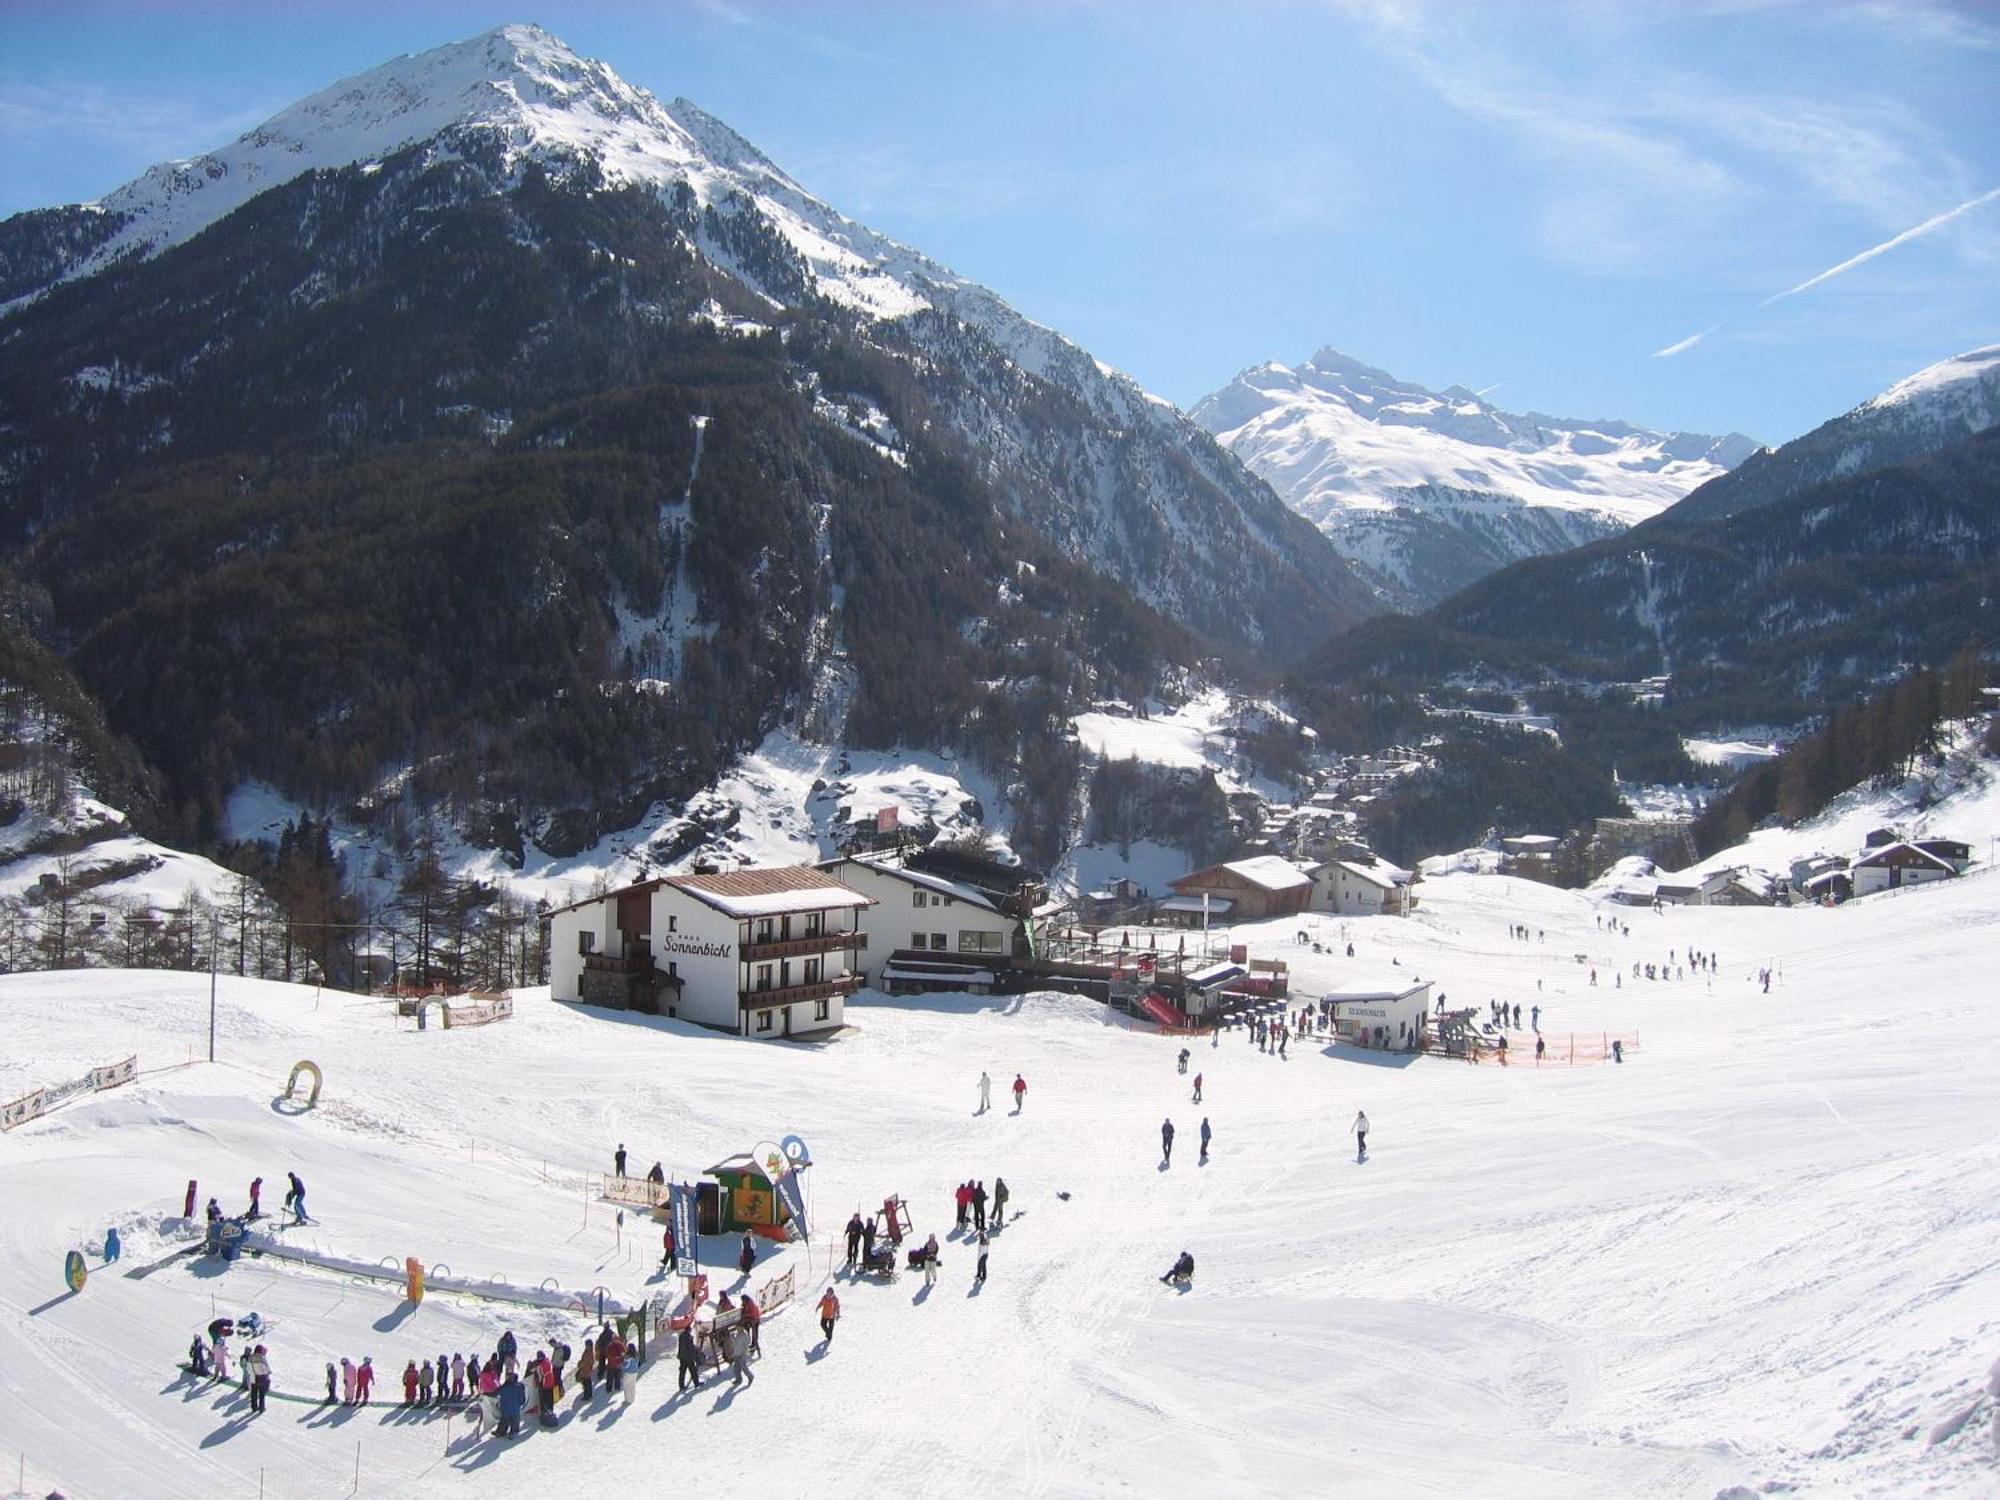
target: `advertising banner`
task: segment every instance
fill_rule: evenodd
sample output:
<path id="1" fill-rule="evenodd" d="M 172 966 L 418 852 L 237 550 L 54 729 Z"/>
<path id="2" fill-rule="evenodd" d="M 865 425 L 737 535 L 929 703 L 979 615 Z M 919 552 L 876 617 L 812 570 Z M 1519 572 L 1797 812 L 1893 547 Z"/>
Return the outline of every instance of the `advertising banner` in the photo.
<path id="1" fill-rule="evenodd" d="M 695 1188 L 690 1184 L 676 1183 L 670 1189 L 669 1211 L 675 1239 L 675 1273 L 691 1278 L 699 1273 L 697 1219 L 696 1213 L 697 1197 Z"/>

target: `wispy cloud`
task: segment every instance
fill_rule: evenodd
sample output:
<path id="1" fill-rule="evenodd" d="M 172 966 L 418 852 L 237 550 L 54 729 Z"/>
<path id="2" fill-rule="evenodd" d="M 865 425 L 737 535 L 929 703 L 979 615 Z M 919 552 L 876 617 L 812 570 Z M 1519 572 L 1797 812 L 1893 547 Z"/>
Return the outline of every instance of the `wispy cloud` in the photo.
<path id="1" fill-rule="evenodd" d="M 1929 234 L 1966 214 L 2000 198 L 2000 188 L 1995 188 L 1942 212 L 1791 287 L 1767 297 L 1758 305 L 1762 307 L 1809 290 L 1881 256 L 1906 243 Z"/>
<path id="2" fill-rule="evenodd" d="M 764 8 L 727 0 L 697 0 L 697 9 L 723 26 L 787 44 L 799 50 L 842 62 L 864 62 L 880 65 L 888 62 L 883 56 L 834 36 L 776 19 Z"/>
<path id="3" fill-rule="evenodd" d="M 188 156 L 220 147 L 273 114 L 283 101 L 263 106 L 252 103 L 219 110 L 186 97 L 167 95 L 145 98 L 73 78 L 20 79 L 0 76 L 0 136 L 18 143 L 40 136 L 90 139 L 132 157 L 139 168 L 163 159 Z"/>
<path id="4" fill-rule="evenodd" d="M 1718 329 L 1719 325 L 1711 326 L 1658 350 L 1654 351 L 1651 357 L 1659 359 L 1672 358 L 1693 348 Z"/>

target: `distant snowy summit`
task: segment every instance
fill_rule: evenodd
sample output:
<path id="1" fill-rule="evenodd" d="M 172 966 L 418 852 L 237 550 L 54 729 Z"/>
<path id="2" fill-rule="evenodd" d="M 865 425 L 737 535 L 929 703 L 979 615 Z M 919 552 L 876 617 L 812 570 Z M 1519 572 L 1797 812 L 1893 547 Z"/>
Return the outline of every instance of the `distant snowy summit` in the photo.
<path id="1" fill-rule="evenodd" d="M 1657 432 L 1621 422 L 1506 413 L 1460 385 L 1436 393 L 1325 347 L 1296 368 L 1274 362 L 1248 369 L 1189 413 L 1374 577 L 1389 599 L 1403 607 L 1423 607 L 1511 561 L 1582 544 L 1653 516 L 1758 450 L 1747 436 Z"/>
<path id="2" fill-rule="evenodd" d="M 1810 487 L 1894 465 L 1913 462 L 1960 444 L 2000 424 L 2000 344 L 1990 344 L 1934 363 L 1778 449 L 1761 451 L 1726 476 L 1706 485 L 1673 508 L 1670 523 L 1687 524 L 1716 520 L 1781 501 Z"/>

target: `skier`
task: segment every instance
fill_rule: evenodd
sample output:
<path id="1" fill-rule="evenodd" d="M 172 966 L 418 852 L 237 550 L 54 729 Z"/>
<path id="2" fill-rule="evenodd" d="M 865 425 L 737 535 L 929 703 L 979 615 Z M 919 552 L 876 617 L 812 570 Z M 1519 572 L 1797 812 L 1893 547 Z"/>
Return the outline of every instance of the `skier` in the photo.
<path id="1" fill-rule="evenodd" d="M 934 1287 L 939 1263 L 939 1249 L 936 1236 L 932 1234 L 921 1251 L 922 1264 L 926 1287 Z"/>
<path id="2" fill-rule="evenodd" d="M 1278 1034 L 1278 1052 L 1282 1060 L 1288 1060 L 1287 1051 L 1289 1036 L 1289 1028 L 1280 1026 Z"/>
<path id="3" fill-rule="evenodd" d="M 855 1267 L 864 1230 L 863 1220 L 857 1209 L 846 1225 L 846 1267 L 851 1273 Z"/>
<path id="4" fill-rule="evenodd" d="M 260 1202 L 262 1179 L 260 1175 L 253 1178 L 249 1186 L 249 1206 L 246 1218 L 253 1221 L 262 1217 Z"/>
<path id="5" fill-rule="evenodd" d="M 1015 1114 L 1021 1113 L 1024 1105 L 1024 1098 L 1027 1087 L 1023 1076 L 1018 1073 L 1011 1088 L 1015 1098 Z"/>
<path id="6" fill-rule="evenodd" d="M 751 1351 L 753 1355 L 761 1356 L 761 1310 L 753 1298 L 746 1292 L 740 1304 L 741 1311 L 740 1316 L 742 1326 L 748 1330 L 751 1341 Z"/>
<path id="7" fill-rule="evenodd" d="M 982 1285 L 987 1278 L 989 1241 L 987 1235 L 982 1230 L 977 1238 L 978 1252 L 975 1281 Z"/>
<path id="8" fill-rule="evenodd" d="M 451 1397 L 454 1403 L 462 1401 L 466 1394 L 466 1363 L 463 1354 L 453 1353 L 450 1362 L 450 1375 Z"/>
<path id="9" fill-rule="evenodd" d="M 625 1384 L 625 1365 L 628 1353 L 628 1347 L 622 1338 L 614 1334 L 609 1343 L 607 1352 L 602 1356 L 601 1367 L 606 1391 L 622 1393 Z"/>
<path id="10" fill-rule="evenodd" d="M 326 1380 L 326 1395 L 324 1405 L 334 1405 L 338 1400 L 338 1388 L 339 1372 L 337 1367 L 333 1361 L 329 1360 L 325 1366 Z"/>
<path id="11" fill-rule="evenodd" d="M 745 1330 L 740 1325 L 727 1333 L 725 1341 L 725 1350 L 733 1371 L 732 1388 L 739 1387 L 746 1383 L 754 1384 L 755 1377 L 749 1366 L 750 1340 Z"/>
<path id="12" fill-rule="evenodd" d="M 1192 1102 L 1199 1104 L 1202 1100 L 1203 1075 L 1198 1072 L 1193 1079 Z"/>
<path id="13" fill-rule="evenodd" d="M 353 1405 L 356 1399 L 357 1377 L 357 1369 L 350 1357 L 343 1356 L 340 1362 L 342 1382 L 342 1402 L 346 1405 Z"/>
<path id="14" fill-rule="evenodd" d="M 1162 1122 L 1161 1135 L 1163 1154 L 1163 1164 L 1170 1165 L 1172 1147 L 1174 1136 L 1174 1127 L 1170 1118 Z"/>
<path id="15" fill-rule="evenodd" d="M 656 1188 L 663 1187 L 665 1180 L 663 1163 L 656 1161 L 647 1173 L 647 1182 Z"/>
<path id="16" fill-rule="evenodd" d="M 841 1314 L 840 1302 L 833 1288 L 830 1284 L 824 1292 L 817 1306 L 825 1345 L 829 1348 L 834 1334 L 835 1326 Z"/>
<path id="17" fill-rule="evenodd" d="M 1538 1004 L 1532 1007 L 1531 1014 L 1531 1018 L 1532 1028 L 1539 1033 L 1539 1017 L 1541 1008 Z"/>
<path id="18" fill-rule="evenodd" d="M 1178 1057 L 1178 1072 L 1184 1076 L 1186 1072 L 1190 1056 L 1190 1050 L 1184 1046 L 1180 1051 Z"/>
<path id="19" fill-rule="evenodd" d="M 1184 1250 L 1167 1273 L 1158 1278 L 1163 1284 L 1174 1283 L 1185 1285 L 1190 1284 L 1195 1267 L 1192 1255 Z"/>
<path id="20" fill-rule="evenodd" d="M 363 1361 L 356 1371 L 356 1399 L 358 1404 L 365 1407 L 370 1404 L 374 1374 L 372 1363 L 372 1356 L 364 1356 Z"/>
<path id="21" fill-rule="evenodd" d="M 874 1242 L 877 1231 L 877 1219 L 871 1216 L 863 1227 L 862 1238 L 862 1261 L 865 1266 L 872 1262 L 874 1253 Z"/>
<path id="22" fill-rule="evenodd" d="M 662 1270 L 670 1268 L 674 1260 L 676 1249 L 676 1242 L 672 1226 L 670 1222 L 663 1231 L 663 1253 L 660 1265 Z"/>
<path id="23" fill-rule="evenodd" d="M 417 1405 L 417 1397 L 419 1385 L 419 1377 L 415 1361 L 413 1359 L 407 1362 L 402 1378 L 404 1391 L 403 1406 L 410 1407 Z"/>
<path id="24" fill-rule="evenodd" d="M 752 1237 L 746 1233 L 743 1238 L 739 1258 L 739 1269 L 746 1278 L 753 1269 L 756 1259 L 756 1249 Z"/>
<path id="25" fill-rule="evenodd" d="M 264 1344 L 258 1344 L 250 1354 L 247 1361 L 251 1376 L 250 1387 L 250 1402 L 252 1414 L 264 1414 L 271 1381 L 271 1371 Z"/>
<path id="26" fill-rule="evenodd" d="M 700 1382 L 698 1348 L 690 1325 L 682 1328 L 677 1337 L 678 1390 L 684 1392 L 690 1389 L 698 1389 Z"/>
<path id="27" fill-rule="evenodd" d="M 495 1437 L 517 1438 L 520 1434 L 520 1420 L 526 1405 L 525 1389 L 517 1376 L 509 1375 L 499 1386 L 497 1392 L 497 1407 L 500 1417 L 495 1429 Z"/>
<path id="28" fill-rule="evenodd" d="M 217 1200 L 212 1197 L 208 1201 L 206 1207 L 206 1221 L 212 1225 L 218 1222 L 223 1216 Z"/>
<path id="29" fill-rule="evenodd" d="M 210 1374 L 209 1359 L 209 1347 L 198 1333 L 192 1337 L 188 1359 L 188 1368 L 192 1377 L 197 1380 Z"/>
<path id="30" fill-rule="evenodd" d="M 1357 1139 L 1357 1162 L 1366 1158 L 1366 1138 L 1369 1128 L 1369 1123 L 1364 1111 L 1358 1113 L 1350 1129 Z"/>
<path id="31" fill-rule="evenodd" d="M 1614 1040 L 1612 1046 L 1612 1052 L 1614 1063 L 1622 1064 L 1623 1059 L 1622 1054 L 1622 1040 Z"/>
<path id="32" fill-rule="evenodd" d="M 587 1403 L 593 1396 L 593 1382 L 596 1376 L 595 1347 L 591 1340 L 585 1338 L 582 1351 L 578 1358 L 576 1369 L 576 1378 L 580 1391 L 580 1400 Z"/>
<path id="33" fill-rule="evenodd" d="M 1535 1054 L 1538 1062 L 1544 1058 L 1546 1050 L 1546 1039 L 1538 1035 L 1535 1044 Z"/>
<path id="34" fill-rule="evenodd" d="M 294 1171 L 288 1173 L 290 1187 L 285 1201 L 287 1206 L 291 1207 L 295 1216 L 293 1221 L 296 1226 L 308 1222 L 306 1210 L 306 1189 L 299 1175 Z"/>
<path id="35" fill-rule="evenodd" d="M 1005 1210 L 1009 1195 L 1009 1191 L 1003 1179 L 996 1177 L 992 1200 L 993 1206 L 992 1228 L 997 1229 L 1002 1226 Z"/>
<path id="36" fill-rule="evenodd" d="M 622 1180 L 626 1176 L 627 1152 L 624 1144 L 620 1143 L 614 1153 L 614 1175 Z"/>
<path id="37" fill-rule="evenodd" d="M 975 1229 L 983 1234 L 986 1228 L 986 1211 L 988 1200 L 988 1193 L 982 1181 L 976 1181 L 973 1185 L 971 1197 Z"/>
<path id="38" fill-rule="evenodd" d="M 1518 1002 L 1512 1006 L 1513 1022 L 1513 1026 L 1518 1030 L 1521 1024 L 1522 1008 Z"/>
<path id="39" fill-rule="evenodd" d="M 978 1113 L 985 1114 L 990 1108 L 990 1094 L 991 1082 L 989 1074 L 982 1069 L 978 1083 L 980 1099 Z"/>
<path id="40" fill-rule="evenodd" d="M 958 1185 L 954 1193 L 956 1211 L 955 1226 L 959 1231 L 966 1227 L 971 1205 L 972 1195 L 970 1182 L 965 1182 Z"/>
<path id="41" fill-rule="evenodd" d="M 1208 1159 L 1210 1146 L 1211 1130 L 1208 1118 L 1204 1117 L 1201 1124 L 1200 1133 L 1200 1151 L 1197 1165 L 1205 1165 Z"/>

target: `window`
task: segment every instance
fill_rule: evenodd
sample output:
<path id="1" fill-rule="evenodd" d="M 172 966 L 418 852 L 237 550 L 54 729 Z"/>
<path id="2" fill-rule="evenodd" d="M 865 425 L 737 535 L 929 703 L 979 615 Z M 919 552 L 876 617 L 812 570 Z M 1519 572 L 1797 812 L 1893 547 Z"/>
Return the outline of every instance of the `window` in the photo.
<path id="1" fill-rule="evenodd" d="M 579 931 L 579 954 L 584 955 L 593 954 L 596 950 L 596 934 L 587 930 Z"/>
<path id="2" fill-rule="evenodd" d="M 953 905 L 955 898 L 951 896 L 947 895 L 942 898 L 942 904 L 948 908 Z"/>
<path id="3" fill-rule="evenodd" d="M 930 947 L 938 951 L 944 951 L 948 948 L 947 934 L 940 932 L 932 932 Z"/>
<path id="4" fill-rule="evenodd" d="M 912 892 L 912 904 L 913 908 L 922 908 L 926 906 L 926 893 L 920 890 Z"/>
<path id="5" fill-rule="evenodd" d="M 802 984 L 816 984 L 822 981 L 823 973 L 823 960 L 816 957 L 805 960 L 802 967 Z"/>
<path id="6" fill-rule="evenodd" d="M 754 988 L 760 991 L 770 989 L 772 982 L 772 967 L 769 963 L 757 966 Z"/>
<path id="7" fill-rule="evenodd" d="M 770 1032 L 773 1028 L 773 1012 L 768 1010 L 757 1011 L 756 1030 L 760 1032 Z"/>
<path id="8" fill-rule="evenodd" d="M 1002 936 L 999 932 L 972 930 L 959 930 L 959 951 L 963 953 L 1002 953 Z"/>
<path id="9" fill-rule="evenodd" d="M 667 929 L 669 933 L 673 933 L 677 932 L 677 916 L 669 914 L 667 922 Z"/>
<path id="10" fill-rule="evenodd" d="M 922 932 L 913 932 L 910 947 L 916 950 L 924 950 L 927 946 L 927 935 Z"/>
<path id="11" fill-rule="evenodd" d="M 760 920 L 757 925 L 755 941 L 759 943 L 767 943 L 773 940 L 774 932 L 772 918 L 767 917 Z"/>
<path id="12" fill-rule="evenodd" d="M 804 937 L 813 938 L 820 936 L 823 930 L 823 913 L 814 912 L 806 915 L 804 919 Z"/>
<path id="13" fill-rule="evenodd" d="M 830 999 L 821 999 L 815 1003 L 815 1020 L 820 1021 L 826 1021 L 830 1019 Z"/>

